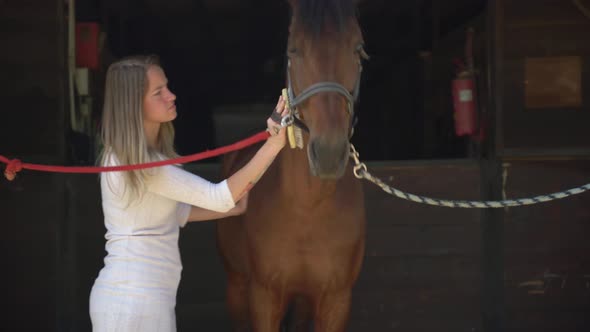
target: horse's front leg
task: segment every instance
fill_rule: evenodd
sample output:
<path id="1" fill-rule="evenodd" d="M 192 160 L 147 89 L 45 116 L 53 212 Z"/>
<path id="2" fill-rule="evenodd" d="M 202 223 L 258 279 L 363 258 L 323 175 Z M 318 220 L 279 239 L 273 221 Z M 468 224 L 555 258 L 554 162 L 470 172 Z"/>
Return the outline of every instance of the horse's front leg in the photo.
<path id="1" fill-rule="evenodd" d="M 314 320 L 314 332 L 341 332 L 345 330 L 348 321 L 351 304 L 351 289 L 347 289 L 323 295 L 317 302 L 316 310 Z"/>
<path id="2" fill-rule="evenodd" d="M 248 293 L 248 285 L 249 285 L 244 276 L 234 272 L 228 272 L 228 281 L 226 293 L 227 304 L 234 328 L 232 332 L 251 332 L 250 323 Z"/>
<path id="3" fill-rule="evenodd" d="M 286 310 L 287 302 L 283 289 L 275 289 L 268 285 L 264 285 L 260 282 L 252 279 L 250 286 L 250 310 L 252 325 L 255 332 L 279 332 L 280 323 Z"/>

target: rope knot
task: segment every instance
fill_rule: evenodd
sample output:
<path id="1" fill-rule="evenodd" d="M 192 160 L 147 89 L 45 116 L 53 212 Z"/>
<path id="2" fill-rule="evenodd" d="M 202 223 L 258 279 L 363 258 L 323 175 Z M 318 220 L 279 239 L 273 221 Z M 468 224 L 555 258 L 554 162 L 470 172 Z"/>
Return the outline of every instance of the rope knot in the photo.
<path id="1" fill-rule="evenodd" d="M 13 159 L 8 162 L 8 163 L 5 169 L 4 176 L 10 181 L 15 180 L 13 179 L 17 176 L 15 175 L 22 170 L 22 162 L 18 159 Z"/>

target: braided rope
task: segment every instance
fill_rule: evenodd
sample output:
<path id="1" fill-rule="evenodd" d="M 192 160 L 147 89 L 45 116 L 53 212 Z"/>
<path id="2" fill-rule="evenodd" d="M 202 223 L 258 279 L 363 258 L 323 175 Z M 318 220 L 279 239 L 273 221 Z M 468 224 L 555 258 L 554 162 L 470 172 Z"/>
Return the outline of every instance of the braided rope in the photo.
<path id="1" fill-rule="evenodd" d="M 574 188 L 559 192 L 527 198 L 509 200 L 491 201 L 477 201 L 455 200 L 446 200 L 422 196 L 406 193 L 390 186 L 368 172 L 365 164 L 358 161 L 358 154 L 351 143 L 351 157 L 355 160 L 354 173 L 356 177 L 360 179 L 364 178 L 372 182 L 382 188 L 382 190 L 390 194 L 406 200 L 424 204 L 454 208 L 499 208 L 520 206 L 536 204 L 564 198 L 570 196 L 579 194 L 584 192 L 590 190 L 590 183 Z"/>

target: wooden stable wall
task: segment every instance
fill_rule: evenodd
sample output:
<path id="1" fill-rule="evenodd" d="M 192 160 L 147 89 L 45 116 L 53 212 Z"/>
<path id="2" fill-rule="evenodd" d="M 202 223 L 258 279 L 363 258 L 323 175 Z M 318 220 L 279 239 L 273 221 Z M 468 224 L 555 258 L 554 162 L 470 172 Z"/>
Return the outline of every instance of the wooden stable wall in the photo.
<path id="1" fill-rule="evenodd" d="M 575 5 L 573 0 L 497 0 L 496 17 L 497 42 L 494 47 L 496 53 L 498 72 L 497 81 L 499 85 L 498 94 L 495 98 L 498 102 L 497 125 L 497 144 L 498 152 L 505 157 L 528 156 L 548 157 L 553 156 L 590 156 L 590 132 L 587 127 L 590 122 L 590 46 L 588 35 L 590 28 L 590 17 L 585 16 Z M 577 0 L 582 4 L 590 10 L 590 0 Z M 527 65 L 530 71 L 527 76 Z M 538 93 L 542 94 L 534 97 Z"/>
<path id="2" fill-rule="evenodd" d="M 365 181 L 365 189 L 368 225 L 366 254 L 363 269 L 355 289 L 350 331 L 468 331 L 481 330 L 481 224 L 479 211 L 428 206 L 403 200 L 385 193 L 378 186 Z M 480 190 L 479 169 L 474 162 L 431 162 L 383 163 L 379 165 L 368 165 L 372 174 L 386 181 L 397 188 L 415 194 L 452 199 L 478 199 Z"/>
<path id="3" fill-rule="evenodd" d="M 0 154 L 10 158 L 20 158 L 25 161 L 63 164 L 65 160 L 64 128 L 65 124 L 63 65 L 66 59 L 63 52 L 63 2 L 58 0 L 0 1 L 0 101 Z M 66 261 L 68 246 L 63 234 L 65 219 L 64 211 L 65 191 L 63 177 L 48 173 L 29 173 L 9 183 L 0 175 L 0 224 L 2 228 L 0 243 L 2 262 L 0 281 L 1 305 L 2 309 L 0 331 L 52 331 L 60 328 L 57 317 L 62 317 L 69 304 L 62 283 L 67 272 L 60 264 Z M 0 174 L 5 170 L 2 163 Z"/>
<path id="4" fill-rule="evenodd" d="M 505 289 L 506 331 L 590 331 L 590 242 L 587 238 L 590 234 L 590 197 L 588 192 L 580 195 L 553 202 L 518 208 L 505 209 Z M 534 162 L 516 161 L 505 163 L 505 193 L 507 197 L 529 197 L 535 194 L 555 192 L 585 184 L 590 182 L 590 161 L 546 161 Z"/>
<path id="5" fill-rule="evenodd" d="M 491 101 L 496 107 L 496 137 L 495 146 L 505 177 L 496 184 L 506 197 L 528 197 L 532 195 L 563 190 L 590 182 L 590 130 L 590 50 L 588 40 L 590 18 L 571 0 L 497 0 L 492 3 L 490 13 L 493 17 L 491 53 L 495 70 L 491 75 L 496 89 Z M 504 278 L 502 299 L 498 300 L 503 316 L 499 319 L 505 331 L 590 331 L 590 241 L 590 207 L 588 193 L 578 196 L 534 206 L 506 209 L 503 213 L 503 231 L 501 239 L 502 271 Z M 578 3 L 590 10 L 590 1 L 579 0 Z"/>
<path id="6" fill-rule="evenodd" d="M 370 183 L 365 183 L 368 224 L 366 260 L 355 290 L 349 331 L 590 331 L 590 291 L 589 193 L 537 206 L 496 210 L 491 212 L 430 207 L 391 197 Z M 556 191 L 590 182 L 589 142 L 588 41 L 589 21 L 567 0 L 490 0 L 494 10 L 493 81 L 499 87 L 489 103 L 497 110 L 497 148 L 504 177 L 492 178 L 474 161 L 389 162 L 369 163 L 370 171 L 405 191 L 443 198 L 478 199 L 496 179 L 496 191 L 512 199 Z M 4 313 L 0 330 L 89 331 L 88 294 L 104 257 L 104 231 L 97 177 L 93 175 L 59 175 L 25 172 L 14 183 L 0 182 L 0 208 L 4 234 L 0 243 L 4 256 L 2 287 Z M 4 70 L 0 78 L 1 94 L 7 104 L 4 121 L 0 121 L 0 152 L 17 154 L 26 161 L 63 164 L 67 153 L 64 141 L 63 72 L 63 33 L 62 1 L 24 1 L 0 1 L 0 34 L 4 50 L 0 55 Z M 215 247 L 213 222 L 190 225 L 182 231 L 180 243 L 184 267 L 177 309 L 179 331 L 227 331 L 229 324 L 223 301 L 224 277 Z M 525 84 L 526 58 L 548 57 L 579 57 L 581 61 L 581 106 L 527 109 Z M 190 170 L 212 179 L 218 174 L 216 165 L 191 165 Z M 522 160 L 535 155 L 536 161 Z M 33 117 L 40 121 L 29 123 Z"/>

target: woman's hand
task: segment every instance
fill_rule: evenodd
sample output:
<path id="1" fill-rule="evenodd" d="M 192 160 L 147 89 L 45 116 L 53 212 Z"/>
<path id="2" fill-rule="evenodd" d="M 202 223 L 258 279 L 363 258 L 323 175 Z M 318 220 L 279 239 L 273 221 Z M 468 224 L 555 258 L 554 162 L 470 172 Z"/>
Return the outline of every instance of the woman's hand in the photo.
<path id="1" fill-rule="evenodd" d="M 267 120 L 267 130 L 271 135 L 267 141 L 273 145 L 281 149 L 285 146 L 286 142 L 286 128 L 281 127 L 280 123 L 272 119 L 272 114 Z M 287 107 L 285 101 L 281 95 L 273 112 L 276 113 L 274 118 L 278 118 L 276 114 L 280 115 L 281 118 L 288 115 L 289 111 Z"/>

